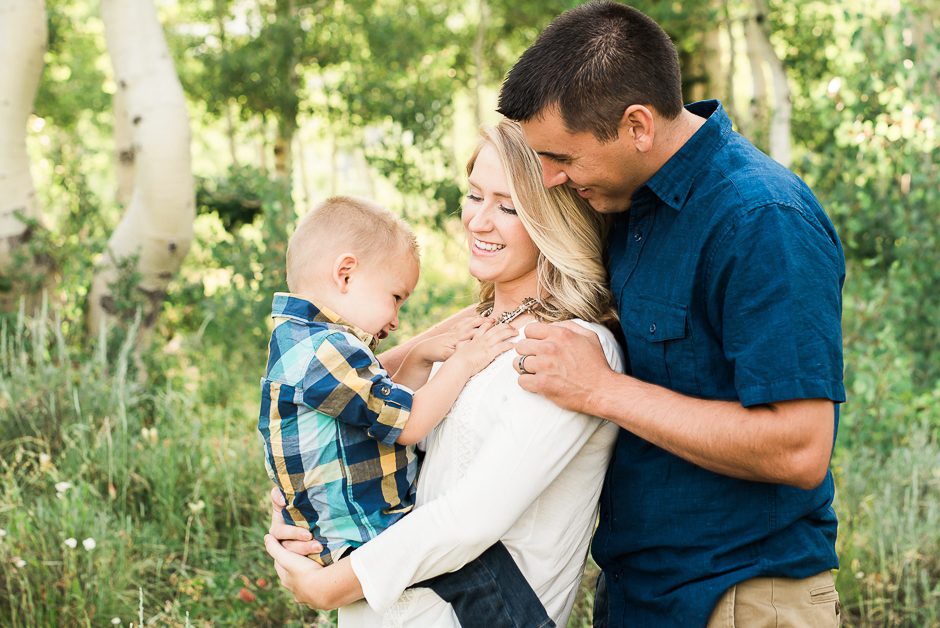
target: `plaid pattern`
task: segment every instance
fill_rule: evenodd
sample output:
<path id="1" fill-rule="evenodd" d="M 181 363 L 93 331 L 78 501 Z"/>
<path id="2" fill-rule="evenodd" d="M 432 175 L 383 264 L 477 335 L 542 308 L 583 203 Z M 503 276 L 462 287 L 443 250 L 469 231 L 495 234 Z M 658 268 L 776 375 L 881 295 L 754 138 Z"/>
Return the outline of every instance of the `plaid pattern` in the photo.
<path id="1" fill-rule="evenodd" d="M 324 547 L 322 554 L 311 557 L 325 565 L 334 562 L 349 547 L 357 548 L 413 509 L 418 462 L 414 446 L 401 446 L 395 442 L 409 416 L 413 392 L 393 382 L 372 353 L 376 340 L 370 335 L 342 323 L 337 315 L 292 294 L 276 293 L 271 310 L 276 325 L 271 338 L 266 376 L 261 380 L 261 404 L 258 428 L 264 440 L 266 469 L 273 482 L 283 491 L 288 505 L 282 512 L 286 523 L 307 527 Z"/>

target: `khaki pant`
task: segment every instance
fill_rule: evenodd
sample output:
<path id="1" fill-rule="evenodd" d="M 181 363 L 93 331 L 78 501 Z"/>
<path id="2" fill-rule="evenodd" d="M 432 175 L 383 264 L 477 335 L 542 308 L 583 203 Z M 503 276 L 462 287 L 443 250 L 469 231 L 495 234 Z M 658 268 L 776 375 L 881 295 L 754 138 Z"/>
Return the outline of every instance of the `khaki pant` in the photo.
<path id="1" fill-rule="evenodd" d="M 831 572 L 827 571 L 808 578 L 796 579 L 773 577 L 764 577 L 747 580 L 728 589 L 719 600 L 710 617 L 706 628 L 837 628 L 841 623 L 841 610 L 839 598 Z"/>

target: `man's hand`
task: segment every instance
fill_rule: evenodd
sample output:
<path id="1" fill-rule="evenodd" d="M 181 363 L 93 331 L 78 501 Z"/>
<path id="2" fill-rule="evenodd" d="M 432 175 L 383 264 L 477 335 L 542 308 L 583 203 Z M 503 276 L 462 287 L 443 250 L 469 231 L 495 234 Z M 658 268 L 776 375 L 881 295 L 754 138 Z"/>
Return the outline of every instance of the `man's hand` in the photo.
<path id="1" fill-rule="evenodd" d="M 271 523 L 269 534 L 281 544 L 284 549 L 305 557 L 312 554 L 319 554 L 323 549 L 321 544 L 313 539 L 312 535 L 306 528 L 286 524 L 280 510 L 286 506 L 283 495 L 277 487 L 273 487 L 270 494 L 273 507 Z"/>
<path id="2" fill-rule="evenodd" d="M 595 333 L 572 322 L 567 321 L 552 324 L 532 323 L 525 328 L 526 338 L 517 343 L 515 349 L 519 356 L 515 360 L 516 369 L 520 371 L 519 385 L 526 390 L 543 395 L 562 407 L 575 411 L 593 414 L 591 396 L 596 393 L 607 375 L 617 375 L 610 367 L 599 340 Z M 520 361 L 524 355 L 524 373 L 520 368 Z"/>

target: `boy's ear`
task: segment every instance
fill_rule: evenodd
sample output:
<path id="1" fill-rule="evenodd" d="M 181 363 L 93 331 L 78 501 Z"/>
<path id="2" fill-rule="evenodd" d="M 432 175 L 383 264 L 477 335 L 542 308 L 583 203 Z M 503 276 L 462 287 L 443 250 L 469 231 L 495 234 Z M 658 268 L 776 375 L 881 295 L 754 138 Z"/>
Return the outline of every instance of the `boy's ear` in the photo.
<path id="1" fill-rule="evenodd" d="M 346 293 L 351 276 L 354 271 L 358 266 L 358 259 L 353 253 L 342 253 L 335 258 L 332 270 L 332 279 L 338 290 L 342 293 Z"/>

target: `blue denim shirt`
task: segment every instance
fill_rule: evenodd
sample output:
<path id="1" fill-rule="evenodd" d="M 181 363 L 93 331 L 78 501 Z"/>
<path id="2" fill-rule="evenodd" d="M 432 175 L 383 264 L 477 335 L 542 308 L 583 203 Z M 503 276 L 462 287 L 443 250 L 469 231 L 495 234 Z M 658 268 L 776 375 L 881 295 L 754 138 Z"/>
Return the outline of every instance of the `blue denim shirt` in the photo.
<path id="1" fill-rule="evenodd" d="M 841 290 L 845 273 L 843 252 L 834 228 L 811 191 L 799 178 L 759 151 L 731 128 L 731 121 L 716 100 L 690 104 L 688 110 L 708 119 L 692 138 L 635 194 L 629 211 L 617 216 L 609 239 L 609 272 L 627 348 L 628 372 L 638 379 L 698 398 L 737 401 L 746 407 L 793 399 L 824 398 L 843 403 L 841 324 Z M 757 576 L 807 577 L 838 565 L 834 547 L 837 523 L 831 504 L 834 490 L 831 473 L 813 490 L 736 479 L 706 471 L 621 429 L 602 495 L 600 524 L 591 550 L 608 579 L 610 626 L 704 626 L 719 596 L 733 584 Z"/>

